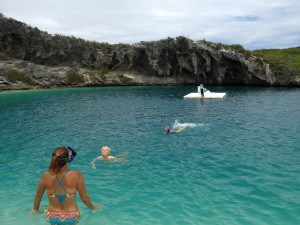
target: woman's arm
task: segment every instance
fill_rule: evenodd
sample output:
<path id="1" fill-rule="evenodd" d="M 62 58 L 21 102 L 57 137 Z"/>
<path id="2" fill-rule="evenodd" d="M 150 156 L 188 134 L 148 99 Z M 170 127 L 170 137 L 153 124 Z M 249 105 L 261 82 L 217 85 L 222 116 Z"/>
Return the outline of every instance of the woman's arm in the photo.
<path id="1" fill-rule="evenodd" d="M 46 174 L 43 174 L 43 176 L 41 178 L 37 188 L 36 193 L 34 200 L 34 203 L 33 210 L 36 212 L 40 211 L 39 210 L 40 203 L 44 193 L 46 187 L 45 182 L 45 178 Z"/>
<path id="2" fill-rule="evenodd" d="M 84 204 L 89 208 L 93 210 L 98 209 L 102 206 L 99 205 L 93 205 L 87 192 L 86 189 L 85 185 L 84 178 L 81 172 L 78 172 L 78 191 L 81 199 Z"/>
<path id="3" fill-rule="evenodd" d="M 94 158 L 91 162 L 92 168 L 95 169 L 96 169 L 95 162 L 96 160 L 100 160 L 102 157 L 103 156 L 98 156 L 100 157 Z"/>
<path id="4" fill-rule="evenodd" d="M 95 169 L 96 169 L 95 162 L 97 159 L 98 158 L 94 158 L 91 162 L 92 168 Z"/>

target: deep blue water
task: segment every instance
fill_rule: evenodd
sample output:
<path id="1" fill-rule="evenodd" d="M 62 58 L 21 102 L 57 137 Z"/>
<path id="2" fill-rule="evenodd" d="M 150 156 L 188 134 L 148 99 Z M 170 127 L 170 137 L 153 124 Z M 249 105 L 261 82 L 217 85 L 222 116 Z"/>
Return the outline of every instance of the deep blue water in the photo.
<path id="1" fill-rule="evenodd" d="M 93 202 L 105 206 L 99 211 L 89 211 L 77 196 L 82 215 L 80 224 L 94 225 L 99 224 L 113 225 L 124 224 L 142 225 L 159 224 L 205 224 L 281 225 L 300 224 L 300 88 L 227 87 L 208 87 L 211 91 L 228 93 L 226 99 L 204 101 L 183 99 L 184 95 L 196 91 L 196 87 L 103 87 L 93 88 L 24 91 L 4 92 L 0 93 L 0 176 L 0 206 L 1 224 L 48 224 L 44 213 L 34 217 L 29 215 L 38 182 L 43 172 L 47 170 L 52 151 L 59 145 L 72 146 L 79 154 L 69 167 L 83 172 L 88 192 Z M 118 162 L 97 162 L 95 170 L 91 169 L 90 161 L 99 154 L 101 145 L 110 145 L 113 156 L 121 156 L 126 160 Z M 180 134 L 166 135 L 162 132 L 164 125 L 173 124 L 176 119 L 183 123 L 195 124 Z M 41 204 L 41 209 L 47 208 L 47 199 L 45 194 Z"/>

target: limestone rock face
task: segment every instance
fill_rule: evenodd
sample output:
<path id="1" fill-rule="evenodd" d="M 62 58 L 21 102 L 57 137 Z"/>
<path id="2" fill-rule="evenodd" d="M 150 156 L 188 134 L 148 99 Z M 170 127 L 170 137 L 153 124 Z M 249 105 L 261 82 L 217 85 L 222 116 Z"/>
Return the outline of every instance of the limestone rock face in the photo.
<path id="1" fill-rule="evenodd" d="M 122 44 L 114 45 L 86 41 L 78 38 L 59 35 L 52 35 L 15 20 L 6 18 L 0 14 L 0 89 L 14 89 L 19 88 L 64 86 L 131 85 L 196 85 L 200 83 L 212 85 L 257 85 L 270 86 L 274 85 L 299 86 L 300 80 L 282 80 L 274 75 L 267 64 L 254 56 L 249 56 L 230 49 L 218 48 L 213 44 L 202 41 L 195 42 L 184 37 L 170 38 L 153 42 L 141 42 L 137 44 L 129 45 Z M 25 81 L 21 79 L 13 79 L 17 71 L 19 76 L 26 77 Z"/>

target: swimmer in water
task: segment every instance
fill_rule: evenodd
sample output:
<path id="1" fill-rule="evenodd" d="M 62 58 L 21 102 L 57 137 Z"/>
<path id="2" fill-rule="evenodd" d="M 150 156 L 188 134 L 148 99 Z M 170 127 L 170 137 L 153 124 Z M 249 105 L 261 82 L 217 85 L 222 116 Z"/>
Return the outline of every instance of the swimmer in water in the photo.
<path id="1" fill-rule="evenodd" d="M 96 169 L 95 165 L 95 161 L 98 160 L 108 160 L 108 161 L 112 160 L 116 160 L 117 158 L 113 156 L 110 155 L 110 148 L 107 146 L 102 146 L 101 151 L 101 155 L 98 157 L 93 159 L 91 163 L 92 164 L 92 168 L 95 169 Z"/>
<path id="2" fill-rule="evenodd" d="M 185 130 L 188 126 L 184 126 L 176 130 L 175 129 L 171 129 L 170 126 L 168 126 L 164 127 L 164 130 L 163 130 L 165 134 L 174 134 L 179 133 Z"/>

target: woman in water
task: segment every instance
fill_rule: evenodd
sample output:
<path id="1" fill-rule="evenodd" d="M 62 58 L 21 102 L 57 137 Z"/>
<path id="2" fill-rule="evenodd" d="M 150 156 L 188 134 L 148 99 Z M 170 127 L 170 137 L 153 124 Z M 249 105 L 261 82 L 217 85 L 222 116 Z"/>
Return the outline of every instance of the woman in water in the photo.
<path id="1" fill-rule="evenodd" d="M 76 203 L 76 192 L 78 192 L 83 203 L 89 208 L 93 210 L 99 209 L 101 205 L 93 205 L 86 190 L 84 178 L 81 172 L 70 170 L 68 168 L 68 163 L 72 161 L 76 154 L 76 153 L 73 149 L 64 147 L 59 147 L 54 150 L 48 171 L 43 174 L 38 185 L 34 201 L 33 211 L 38 214 L 41 200 L 44 193 L 46 190 L 49 202 L 48 208 L 46 211 L 46 219 L 52 224 L 73 224 L 77 223 L 80 217 L 80 212 Z"/>

